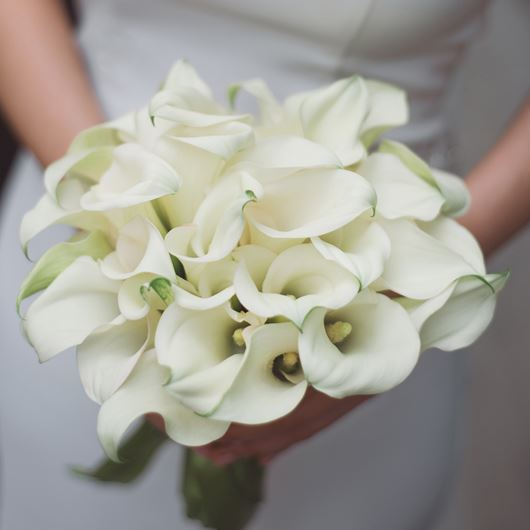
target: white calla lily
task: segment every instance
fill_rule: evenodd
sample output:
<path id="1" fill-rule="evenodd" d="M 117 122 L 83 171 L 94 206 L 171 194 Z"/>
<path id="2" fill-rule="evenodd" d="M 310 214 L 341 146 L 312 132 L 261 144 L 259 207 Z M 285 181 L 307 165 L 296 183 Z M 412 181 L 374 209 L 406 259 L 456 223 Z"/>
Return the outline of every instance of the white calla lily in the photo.
<path id="1" fill-rule="evenodd" d="M 374 80 L 366 80 L 356 76 L 338 81 L 327 87 L 293 95 L 281 105 L 264 82 L 260 79 L 254 79 L 230 86 L 229 97 L 232 104 L 240 90 L 244 90 L 256 98 L 261 112 L 261 119 L 256 128 L 256 135 L 260 142 L 265 138 L 285 135 L 294 135 L 304 137 L 329 148 L 335 152 L 341 160 L 341 165 L 352 165 L 360 161 L 366 154 L 366 150 L 381 134 L 389 129 L 405 124 L 408 118 L 408 109 L 405 93 L 397 87 Z"/>
<path id="2" fill-rule="evenodd" d="M 130 112 L 116 119 L 90 127 L 80 132 L 73 140 L 68 150 L 68 154 L 82 152 L 87 150 L 105 147 L 114 147 L 127 142 L 133 141 L 136 137 L 136 126 L 135 121 L 137 112 Z"/>
<path id="3" fill-rule="evenodd" d="M 108 400 L 124 382 L 133 370 L 140 357 L 147 348 L 156 328 L 157 320 L 155 311 L 151 317 L 132 321 L 125 320 L 106 325 L 92 332 L 77 348 L 77 359 L 79 372 L 84 389 L 87 394 L 91 399 L 100 404 Z"/>
<path id="4" fill-rule="evenodd" d="M 266 248 L 251 244 L 238 247 L 233 252 L 231 256 L 219 261 L 196 264 L 187 264 L 186 268 L 188 281 L 177 277 L 177 283 L 173 285 L 174 301 L 183 308 L 198 310 L 210 309 L 225 304 L 235 295 L 235 289 L 233 285 L 233 280 L 237 263 L 244 260 L 251 276 L 256 283 L 260 285 L 270 264 L 277 255 Z"/>
<path id="5" fill-rule="evenodd" d="M 483 253 L 475 237 L 463 226 L 456 221 L 448 217 L 440 216 L 436 220 L 429 222 L 421 222 L 417 223 L 420 229 L 445 245 L 454 252 L 464 258 L 473 268 L 477 274 L 484 275 L 486 271 Z"/>
<path id="6" fill-rule="evenodd" d="M 78 258 L 82 256 L 89 256 L 95 259 L 104 257 L 112 250 L 105 236 L 100 231 L 93 231 L 81 237 L 73 237 L 70 241 L 57 244 L 44 253 L 26 278 L 21 286 L 17 299 L 17 311 L 19 311 L 21 302 L 28 297 L 35 293 L 47 288 L 56 277 Z"/>
<path id="7" fill-rule="evenodd" d="M 87 336 L 100 326 L 110 323 L 119 316 L 117 297 L 119 282 L 106 278 L 101 272 L 98 264 L 91 257 L 80 257 L 67 267 L 29 307 L 23 322 L 26 335 L 38 354 L 41 361 L 45 361 L 71 346 L 76 346 L 85 340 Z"/>
<path id="8" fill-rule="evenodd" d="M 441 192 L 445 198 L 445 202 L 442 208 L 442 212 L 446 215 L 453 217 L 457 217 L 463 215 L 469 208 L 471 201 L 470 193 L 463 179 L 442 170 L 431 168 L 432 174 Z"/>
<path id="9" fill-rule="evenodd" d="M 196 263 L 187 263 L 185 268 L 187 279 L 177 278 L 177 282 L 173 285 L 174 299 L 178 305 L 185 308 L 198 310 L 203 309 L 208 309 L 222 305 L 232 298 L 235 292 L 232 282 L 236 265 L 234 261 L 231 257 L 213 262 L 194 264 Z"/>
<path id="10" fill-rule="evenodd" d="M 174 123 L 167 135 L 180 142 L 195 146 L 205 151 L 216 155 L 225 160 L 252 143 L 254 138 L 252 128 L 249 124 L 251 117 L 247 115 L 236 115 L 228 113 L 211 98 L 211 94 L 205 83 L 194 73 L 192 68 L 181 63 L 175 66 L 162 90 L 156 94 L 150 103 L 149 112 L 154 122 L 161 119 Z"/>
<path id="11" fill-rule="evenodd" d="M 373 210 L 376 203 L 376 197 L 373 189 L 364 178 L 352 172 L 340 169 L 329 169 L 323 168 L 296 171 L 280 179 L 262 180 L 263 192 L 254 203 L 248 204 L 245 209 L 245 214 L 250 223 L 267 236 L 271 238 L 291 239 L 318 236 L 339 228 L 369 210 Z"/>
<path id="12" fill-rule="evenodd" d="M 160 197 L 157 201 L 159 208 L 164 212 L 169 228 L 191 223 L 200 204 L 204 199 L 208 191 L 214 184 L 225 162 L 217 156 L 191 145 L 180 142 L 167 136 L 162 136 L 157 139 L 152 148 L 153 152 L 169 163 L 181 177 L 181 183 L 177 193 Z"/>
<path id="13" fill-rule="evenodd" d="M 321 167 L 338 168 L 342 166 L 341 162 L 333 151 L 322 145 L 304 138 L 295 136 L 282 135 L 267 137 L 241 152 L 231 160 L 231 164 L 250 164 L 257 170 L 268 169 L 286 170 L 285 173 L 304 168 L 316 168 Z M 283 174 L 278 172 L 274 176 Z"/>
<path id="14" fill-rule="evenodd" d="M 171 68 L 162 86 L 162 89 L 167 90 L 175 89 L 183 86 L 192 88 L 200 93 L 207 98 L 212 99 L 212 94 L 210 88 L 200 76 L 190 63 L 185 60 L 178 60 Z"/>
<path id="15" fill-rule="evenodd" d="M 286 414 L 294 408 L 304 395 L 306 384 L 302 377 L 294 383 L 280 380 L 273 370 L 274 359 L 288 352 L 297 352 L 297 331 L 295 327 L 288 323 L 242 328 L 241 323 L 232 319 L 230 311 L 223 307 L 200 311 L 185 310 L 174 304 L 163 315 L 157 332 L 156 343 L 159 362 L 171 368 L 172 376 L 167 388 L 179 401 L 198 413 L 213 418 L 244 423 L 259 423 L 275 419 Z M 243 330 L 242 337 L 246 344 L 239 345 L 233 336 L 237 330 Z"/>
<path id="16" fill-rule="evenodd" d="M 220 260 L 226 257 L 237 245 L 243 233 L 245 222 L 243 210 L 249 202 L 256 200 L 257 195 L 261 195 L 261 187 L 259 183 L 245 172 L 238 172 L 222 179 L 210 192 L 198 208 L 192 225 L 179 226 L 170 231 L 166 237 L 166 244 L 169 252 L 179 258 L 182 262 L 203 263 Z"/>
<path id="17" fill-rule="evenodd" d="M 424 300 L 439 294 L 456 280 L 465 276 L 483 274 L 483 263 L 481 259 L 481 254 L 474 256 L 474 250 L 478 248 L 475 243 L 466 248 L 463 254 L 458 251 L 463 250 L 461 242 L 467 239 L 470 244 L 471 237 L 464 234 L 463 229 L 455 221 L 443 220 L 432 225 L 433 232 L 435 226 L 446 238 L 453 239 L 453 245 L 434 237 L 409 220 L 401 219 L 393 221 L 379 221 L 390 238 L 392 249 L 390 256 L 386 262 L 382 278 L 387 288 L 407 297 Z M 468 254 L 474 257 L 471 260 Z"/>
<path id="18" fill-rule="evenodd" d="M 80 182 L 75 180 L 64 183 L 58 192 L 59 201 L 48 194 L 43 195 L 32 209 L 25 213 L 21 223 L 19 235 L 22 247 L 26 255 L 28 254 L 28 246 L 31 240 L 44 231 L 54 225 L 63 224 L 88 231 L 97 230 L 107 233 L 111 230 L 109 219 L 95 212 L 83 211 L 79 205 L 79 201 L 86 190 Z"/>
<path id="19" fill-rule="evenodd" d="M 410 217 L 426 221 L 432 220 L 439 215 L 445 200 L 438 188 L 421 178 L 407 167 L 398 157 L 392 154 L 383 152 L 377 152 L 369 155 L 356 170 L 373 186 L 377 195 L 377 210 L 380 215 L 388 219 Z"/>
<path id="20" fill-rule="evenodd" d="M 368 92 L 364 80 L 357 76 L 341 79 L 326 87 L 302 94 L 298 94 L 288 99 L 285 104 L 288 114 L 292 116 L 298 115 L 304 137 L 326 146 L 335 152 L 341 161 L 342 165 L 347 166 L 357 163 L 365 156 L 366 151 L 359 137 L 363 121 L 368 111 Z"/>
<path id="21" fill-rule="evenodd" d="M 323 236 L 310 239 L 316 249 L 324 258 L 334 261 L 352 273 L 358 280 L 362 289 L 380 277 L 383 272 L 386 261 L 390 257 L 391 246 L 389 237 L 378 223 L 368 218 L 361 218 L 355 220 L 339 229 Z"/>
<path id="22" fill-rule="evenodd" d="M 248 424 L 258 424 L 272 421 L 284 416 L 296 408 L 305 394 L 307 384 L 300 367 L 296 368 L 297 372 L 281 379 L 275 372 L 275 362 L 287 354 L 297 357 L 299 333 L 291 323 L 277 323 L 260 326 L 247 335 L 246 349 L 230 387 L 218 398 L 219 402 L 213 410 L 209 411 L 208 416 L 215 419 Z M 170 387 L 172 391 L 178 393 L 193 387 L 200 389 L 201 378 L 196 376 L 192 382 L 190 378 Z"/>
<path id="23" fill-rule="evenodd" d="M 468 208 L 470 201 L 470 195 L 463 180 L 446 172 L 432 168 L 416 154 L 403 144 L 393 141 L 386 140 L 379 146 L 379 152 L 393 155 L 398 158 L 409 170 L 426 183 L 438 190 L 444 199 L 441 211 L 446 215 L 455 216 L 462 215 Z"/>
<path id="24" fill-rule="evenodd" d="M 303 370 L 307 379 L 316 389 L 333 397 L 340 398 L 357 394 L 369 394 L 383 392 L 401 383 L 410 373 L 417 362 L 420 350 L 420 341 L 418 335 L 407 314 L 399 304 L 383 295 L 366 290 L 361 293 L 349 304 L 334 311 L 327 311 L 323 308 L 316 308 L 308 315 L 299 338 L 299 352 Z M 325 327 L 335 323 L 348 327 L 346 332 L 337 337 L 330 336 Z"/>
<path id="25" fill-rule="evenodd" d="M 265 82 L 262 79 L 256 78 L 247 80 L 241 83 L 236 83 L 230 86 L 228 90 L 228 98 L 231 106 L 233 109 L 238 93 L 242 90 L 255 97 L 259 106 L 261 117 L 260 124 L 257 129 L 259 129 L 274 127 L 281 123 L 285 118 L 285 111 L 281 104 L 276 99 L 272 92 Z"/>
<path id="26" fill-rule="evenodd" d="M 151 273 L 171 279 L 175 278 L 175 274 L 171 258 L 166 248 L 164 240 L 158 229 L 143 217 L 136 217 L 121 229 L 116 244 L 116 250 L 105 257 L 101 263 L 101 270 L 108 277 L 114 279 L 126 279 L 141 273 Z"/>
<path id="27" fill-rule="evenodd" d="M 189 446 L 196 446 L 203 445 L 221 437 L 228 430 L 229 423 L 201 417 L 183 405 L 168 392 L 165 385 L 170 375 L 169 370 L 157 363 L 155 351 L 151 350 L 141 356 L 132 373 L 125 382 L 102 406 L 99 412 L 97 430 L 100 441 L 108 456 L 115 461 L 119 461 L 118 449 L 119 443 L 129 426 L 137 419 L 148 413 L 154 413 L 159 415 L 163 418 L 166 432 L 170 438 L 179 443 Z"/>
<path id="28" fill-rule="evenodd" d="M 473 343 L 485 330 L 493 317 L 497 296 L 504 286 L 508 278 L 509 274 L 488 274 L 483 277 L 479 276 L 468 276 L 461 278 L 436 297 L 426 301 L 422 301 L 406 299 L 400 301 L 407 311 L 416 327 L 419 331 L 423 350 L 433 347 L 448 351 L 464 348 Z"/>
<path id="29" fill-rule="evenodd" d="M 277 256 L 270 266 L 260 288 L 253 280 L 243 262 L 238 266 L 234 279 L 234 285 L 237 297 L 245 308 L 253 313 L 263 317 L 283 316 L 293 322 L 297 327 L 301 327 L 306 315 L 316 307 L 338 308 L 350 302 L 359 290 L 359 283 L 353 275 L 335 262 L 326 259 L 310 244 L 303 244 L 288 249 Z"/>
<path id="30" fill-rule="evenodd" d="M 367 148 L 382 134 L 388 130 L 405 124 L 408 120 L 408 107 L 405 92 L 395 86 L 375 80 L 365 80 L 365 84 L 368 90 L 368 112 L 363 121 L 360 131 L 362 141 Z"/>
<path id="31" fill-rule="evenodd" d="M 218 307 L 205 310 L 191 310 L 172 304 L 164 312 L 158 325 L 155 342 L 158 358 L 160 363 L 172 369 L 172 380 L 177 380 L 201 370 L 215 366 L 225 359 L 241 351 L 232 340 L 232 334 L 241 325 L 232 318 L 230 313 L 225 306 Z"/>
<path id="32" fill-rule="evenodd" d="M 53 197 L 57 198 L 57 187 L 62 180 L 69 177 L 70 172 L 73 176 L 70 178 L 85 179 L 90 182 L 94 183 L 98 182 L 101 176 L 108 168 L 112 161 L 112 157 L 113 147 L 101 147 L 81 151 L 77 151 L 68 154 L 49 165 L 45 170 L 44 181 L 47 192 Z"/>
<path id="33" fill-rule="evenodd" d="M 81 199 L 81 205 L 85 210 L 102 211 L 117 208 L 123 208 L 143 203 L 177 192 L 180 186 L 181 179 L 171 165 L 138 143 L 127 143 L 116 147 L 113 151 L 113 158 L 112 163 L 107 171 L 103 173 L 98 183 L 91 187 Z"/>

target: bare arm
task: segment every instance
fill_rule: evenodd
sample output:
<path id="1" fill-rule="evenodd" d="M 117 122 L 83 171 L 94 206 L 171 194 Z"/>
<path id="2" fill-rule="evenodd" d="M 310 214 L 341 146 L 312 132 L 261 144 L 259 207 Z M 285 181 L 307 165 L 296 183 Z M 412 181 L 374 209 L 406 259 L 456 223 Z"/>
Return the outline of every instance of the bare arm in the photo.
<path id="1" fill-rule="evenodd" d="M 0 106 L 20 139 L 37 157 L 45 165 L 62 156 L 73 137 L 81 130 L 102 120 L 102 112 L 87 76 L 68 18 L 59 0 L 0 0 Z"/>
<path id="2" fill-rule="evenodd" d="M 482 161 L 472 170 L 467 179 L 472 197 L 471 210 L 459 220 L 478 238 L 486 254 L 490 254 L 505 242 L 520 229 L 530 222 L 530 98 L 529 96 L 511 125 Z"/>

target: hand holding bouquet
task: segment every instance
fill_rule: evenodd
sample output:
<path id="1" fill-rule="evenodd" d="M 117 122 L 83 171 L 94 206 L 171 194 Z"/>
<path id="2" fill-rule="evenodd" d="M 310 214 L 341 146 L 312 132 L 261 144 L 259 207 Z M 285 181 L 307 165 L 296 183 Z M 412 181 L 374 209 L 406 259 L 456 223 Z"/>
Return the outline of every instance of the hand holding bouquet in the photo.
<path id="1" fill-rule="evenodd" d="M 407 107 L 403 92 L 386 84 L 354 76 L 318 90 L 294 95 L 280 104 L 261 80 L 251 80 L 229 88 L 230 111 L 219 105 L 190 65 L 179 61 L 146 108 L 85 131 L 74 140 L 67 154 L 45 170 L 45 195 L 24 218 L 21 229 L 22 245 L 53 224 L 67 224 L 79 229 L 71 239 L 46 251 L 21 288 L 19 301 L 43 290 L 24 315 L 25 333 L 43 362 L 76 345 L 81 380 L 89 397 L 101 404 L 97 429 L 106 454 L 117 461 L 120 441 L 132 422 L 150 412 L 162 416 L 168 437 L 187 446 L 200 446 L 222 437 L 232 423 L 256 425 L 285 416 L 299 404 L 309 386 L 334 398 L 384 392 L 408 377 L 423 350 L 434 347 L 450 351 L 471 344 L 491 321 L 497 294 L 507 276 L 486 273 L 481 250 L 471 234 L 451 218 L 466 210 L 469 195 L 460 179 L 433 169 L 401 143 L 377 140 L 384 131 L 407 122 Z M 232 110 L 241 90 L 257 98 L 260 118 Z"/>

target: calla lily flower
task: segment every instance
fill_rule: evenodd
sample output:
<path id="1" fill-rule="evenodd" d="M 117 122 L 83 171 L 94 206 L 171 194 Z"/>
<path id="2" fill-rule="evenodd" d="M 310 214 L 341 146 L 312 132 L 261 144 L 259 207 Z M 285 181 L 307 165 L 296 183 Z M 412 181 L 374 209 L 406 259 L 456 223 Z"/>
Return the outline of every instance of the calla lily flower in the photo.
<path id="1" fill-rule="evenodd" d="M 340 80 L 324 88 L 293 95 L 285 101 L 284 105 L 279 104 L 263 81 L 256 79 L 230 87 L 230 97 L 233 102 L 238 92 L 241 88 L 257 98 L 261 112 L 261 124 L 256 127 L 256 135 L 260 140 L 268 136 L 289 135 L 300 136 L 329 148 L 336 154 L 343 166 L 350 166 L 357 163 L 366 156 L 366 149 L 386 130 L 406 123 L 408 115 L 406 100 L 404 92 L 390 85 L 376 81 L 364 80 L 357 76 Z"/>
<path id="2" fill-rule="evenodd" d="M 33 209 L 29 210 L 24 216 L 21 223 L 19 235 L 23 250 L 27 255 L 29 242 L 42 232 L 54 225 L 65 224 L 80 229 L 89 231 L 98 230 L 108 234 L 112 229 L 109 219 L 95 212 L 88 212 L 83 210 L 80 205 L 80 201 L 87 188 L 79 181 L 67 181 L 59 187 L 57 200 L 47 193 L 42 196 Z"/>
<path id="3" fill-rule="evenodd" d="M 435 221 L 418 225 L 411 221 L 403 219 L 392 221 L 379 221 L 390 239 L 392 251 L 385 265 L 382 280 L 387 288 L 409 298 L 424 300 L 438 295 L 456 280 L 465 276 L 474 275 L 483 276 L 485 272 L 482 254 L 478 245 L 469 232 L 456 222 L 448 218 L 441 217 Z"/>
<path id="4" fill-rule="evenodd" d="M 255 314 L 268 318 L 276 316 L 283 316 L 300 328 L 309 312 L 316 307 L 338 308 L 350 302 L 359 291 L 359 283 L 353 275 L 335 262 L 324 258 L 310 243 L 289 248 L 277 256 L 270 266 L 261 286 L 256 284 L 242 261 L 237 270 L 234 279 L 234 285 L 237 297 L 245 308 Z"/>
<path id="5" fill-rule="evenodd" d="M 356 170 L 372 184 L 378 196 L 378 213 L 384 217 L 390 219 L 409 217 L 424 221 L 431 221 L 441 213 L 453 216 L 460 215 L 466 211 L 470 200 L 469 193 L 462 180 L 445 172 L 431 169 L 425 162 L 406 147 L 398 142 L 384 141 L 377 152 L 371 154 Z"/>
<path id="6" fill-rule="evenodd" d="M 166 241 L 170 252 L 184 262 L 204 262 L 222 259 L 233 250 L 243 235 L 246 220 L 258 231 L 270 238 L 295 240 L 324 234 L 340 227 L 374 207 L 376 199 L 372 187 L 361 177 L 346 170 L 321 168 L 296 171 L 280 179 L 274 177 L 257 179 L 245 171 L 233 173 L 222 178 L 199 207 L 193 225 L 177 227 L 168 234 Z"/>
<path id="7" fill-rule="evenodd" d="M 252 118 L 248 115 L 236 115 L 228 113 L 213 100 L 209 90 L 190 65 L 180 61 L 174 67 L 161 91 L 157 93 L 151 101 L 149 108 L 150 115 L 155 123 L 158 118 L 174 123 L 171 130 L 167 133 L 169 137 L 186 144 L 192 145 L 222 158 L 227 159 L 253 142 L 253 129 L 249 123 Z"/>
<path id="8" fill-rule="evenodd" d="M 169 393 L 165 386 L 170 376 L 168 368 L 158 365 L 155 350 L 150 350 L 141 356 L 133 371 L 126 381 L 102 406 L 99 412 L 97 429 L 99 438 L 108 456 L 115 461 L 119 461 L 118 452 L 119 443 L 129 426 L 137 419 L 148 413 L 154 413 L 160 415 L 163 419 L 166 432 L 170 438 L 179 443 L 189 446 L 196 446 L 203 445 L 221 437 L 229 427 L 229 423 L 201 417 L 183 405 Z"/>
<path id="9" fill-rule="evenodd" d="M 288 174 L 299 169 L 320 168 L 341 168 L 342 164 L 333 151 L 315 142 L 296 136 L 283 135 L 266 137 L 261 141 L 239 153 L 232 159 L 231 164 L 237 167 L 242 166 L 251 166 L 254 172 L 266 169 L 268 176 L 272 174 L 276 177 Z"/>
<path id="10" fill-rule="evenodd" d="M 89 191 L 82 197 L 81 204 L 84 209 L 98 211 L 132 206 L 153 200 L 177 192 L 180 186 L 181 179 L 172 166 L 139 144 L 133 143 L 128 143 L 118 146 L 113 150 L 111 166 L 101 177 L 98 183 L 91 187 Z"/>
<path id="11" fill-rule="evenodd" d="M 166 244 L 169 252 L 183 262 L 200 263 L 215 261 L 225 258 L 237 245 L 243 233 L 245 225 L 243 210 L 247 203 L 256 200 L 256 194 L 261 194 L 261 185 L 246 172 L 238 172 L 222 179 L 210 192 L 198 208 L 193 224 L 177 227 L 170 231 L 166 237 Z"/>
<path id="12" fill-rule="evenodd" d="M 334 230 L 346 224 L 365 212 L 374 208 L 376 201 L 376 197 L 372 188 L 363 178 L 352 172 L 340 169 L 327 169 L 323 168 L 297 171 L 281 179 L 262 179 L 263 193 L 245 207 L 245 214 L 249 222 L 268 237 L 285 239 L 292 238 L 304 238 L 318 236 Z"/>
<path id="13" fill-rule="evenodd" d="M 320 254 L 325 258 L 336 262 L 354 275 L 362 288 L 367 286 L 380 277 L 384 269 L 385 264 L 391 253 L 391 245 L 389 237 L 379 224 L 368 217 L 364 217 L 355 220 L 333 232 L 311 239 L 312 243 Z"/>
<path id="14" fill-rule="evenodd" d="M 432 184 L 422 179 L 408 168 L 399 158 L 389 153 L 377 152 L 368 156 L 356 170 L 374 187 L 377 195 L 377 210 L 379 215 L 388 219 L 413 218 L 427 221 L 436 218 L 440 213 L 444 203 L 444 198 L 440 191 Z"/>
<path id="15" fill-rule="evenodd" d="M 213 418 L 244 423 L 261 423 L 281 417 L 295 408 L 305 394 L 306 384 L 300 370 L 296 380 L 281 379 L 274 372 L 274 362 L 284 354 L 297 351 L 297 329 L 290 324 L 267 324 L 254 328 L 253 326 L 242 328 L 240 322 L 235 321 L 225 306 L 203 311 L 185 310 L 174 304 L 163 315 L 157 331 L 156 346 L 160 363 L 170 367 L 172 375 L 167 388 L 179 401 L 200 414 Z M 199 328 L 209 332 L 200 334 Z"/>
<path id="16" fill-rule="evenodd" d="M 58 244 L 51 248 L 42 255 L 22 284 L 17 299 L 17 310 L 20 315 L 20 306 L 23 300 L 34 294 L 47 288 L 53 280 L 78 258 L 82 256 L 89 256 L 96 259 L 105 257 L 112 249 L 107 239 L 104 234 L 98 231 L 94 231 L 87 234 L 83 233 L 73 237 L 69 241 Z"/>
<path id="17" fill-rule="evenodd" d="M 408 311 L 414 325 L 419 331 L 423 350 L 433 347 L 448 351 L 464 348 L 473 343 L 485 330 L 493 317 L 497 296 L 504 286 L 510 274 L 490 274 L 483 276 L 466 276 L 456 281 L 440 294 L 433 298 L 425 301 L 402 298 L 396 300 Z"/>
<path id="18" fill-rule="evenodd" d="M 102 260 L 101 269 L 106 276 L 113 279 L 126 279 L 142 273 L 150 273 L 171 279 L 175 277 L 174 267 L 165 245 L 164 240 L 158 229 L 143 217 L 136 217 L 121 229 L 116 244 L 116 250 L 108 255 Z"/>
<path id="19" fill-rule="evenodd" d="M 337 398 L 358 394 L 369 394 L 383 392 L 397 385 L 407 377 L 416 364 L 420 350 L 420 341 L 418 335 L 407 314 L 399 304 L 381 294 L 365 290 L 350 303 L 336 310 L 327 310 L 323 308 L 315 308 L 306 318 L 299 339 L 299 351 L 301 363 L 306 378 L 317 390 Z"/>
<path id="20" fill-rule="evenodd" d="M 128 321 L 123 318 L 110 324 L 105 325 L 92 332 L 77 348 L 77 358 L 80 377 L 86 393 L 94 401 L 101 404 L 110 398 L 124 382 L 132 371 L 143 353 L 151 346 L 158 319 L 156 311 L 150 318 Z"/>
<path id="21" fill-rule="evenodd" d="M 23 322 L 26 335 L 38 354 L 41 361 L 45 361 L 66 349 L 80 344 L 96 329 L 103 325 L 111 323 L 120 316 L 117 299 L 120 282 L 104 277 L 97 262 L 86 255 L 77 259 L 59 275 L 37 299 L 29 307 Z"/>

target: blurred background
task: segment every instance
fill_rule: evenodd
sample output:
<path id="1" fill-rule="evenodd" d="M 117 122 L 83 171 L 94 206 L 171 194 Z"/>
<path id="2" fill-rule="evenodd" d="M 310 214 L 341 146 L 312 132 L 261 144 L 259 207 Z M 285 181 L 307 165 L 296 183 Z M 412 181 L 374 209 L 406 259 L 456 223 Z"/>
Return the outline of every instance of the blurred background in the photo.
<path id="1" fill-rule="evenodd" d="M 468 426 L 469 433 L 464 462 L 453 501 L 441 530 L 457 528 L 451 525 L 451 513 L 464 512 L 467 520 L 466 528 L 476 530 L 527 530 L 530 526 L 530 281 L 530 232 L 529 228 L 499 251 L 491 260 L 489 267 L 493 270 L 511 269 L 512 276 L 500 298 L 494 323 L 470 351 L 472 362 L 471 382 L 472 400 Z M 493 2 L 482 33 L 471 48 L 461 67 L 448 106 L 455 134 L 453 144 L 459 173 L 464 175 L 494 142 L 528 92 L 530 81 L 530 68 L 528 54 L 530 47 L 530 2 L 523 0 L 503 0 Z"/>
<path id="2" fill-rule="evenodd" d="M 530 373 L 530 330 L 529 307 L 530 229 L 508 244 L 492 259 L 491 270 L 500 271 L 509 268 L 512 272 L 511 280 L 500 298 L 496 319 L 488 331 L 470 351 L 472 369 L 469 383 L 472 388 L 472 400 L 468 416 L 465 457 L 440 530 L 459 530 L 452 521 L 464 515 L 467 530 L 528 530 L 530 518 Z M 452 144 L 458 172 L 464 175 L 495 141 L 528 91 L 530 73 L 528 55 L 530 48 L 530 2 L 523 0 L 497 0 L 489 12 L 485 26 L 464 61 L 447 105 L 453 125 L 454 135 Z M 0 189 L 5 189 L 8 171 L 18 147 L 3 122 L 0 126 Z M 163 459 L 156 464 L 163 465 Z"/>

